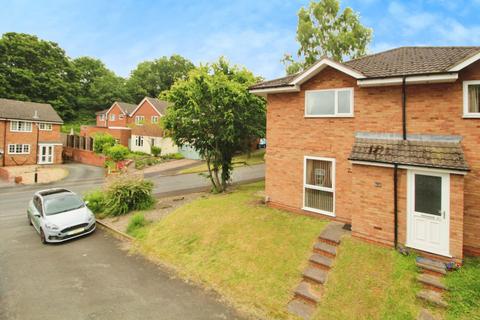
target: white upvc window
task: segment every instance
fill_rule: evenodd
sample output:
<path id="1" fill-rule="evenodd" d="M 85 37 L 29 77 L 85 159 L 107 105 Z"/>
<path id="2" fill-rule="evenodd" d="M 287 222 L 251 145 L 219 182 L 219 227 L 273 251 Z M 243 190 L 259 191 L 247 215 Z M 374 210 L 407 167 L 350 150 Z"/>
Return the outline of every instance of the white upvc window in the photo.
<path id="1" fill-rule="evenodd" d="M 339 89 L 309 90 L 305 91 L 305 117 L 353 117 L 354 113 L 354 92 L 353 88 L 337 88 Z"/>
<path id="2" fill-rule="evenodd" d="M 138 125 L 142 125 L 144 123 L 145 119 L 145 117 L 143 116 L 136 116 L 135 119 L 135 123 Z"/>
<path id="3" fill-rule="evenodd" d="M 8 147 L 8 153 L 11 154 L 29 154 L 30 152 L 30 145 L 28 144 L 9 144 Z"/>
<path id="4" fill-rule="evenodd" d="M 10 131 L 15 132 L 32 132 L 32 122 L 22 121 L 11 121 L 10 124 Z"/>
<path id="5" fill-rule="evenodd" d="M 335 216 L 335 159 L 319 157 L 305 156 L 304 161 L 304 200 L 303 209 L 306 210 L 331 216 Z"/>
<path id="6" fill-rule="evenodd" d="M 124 117 L 123 113 L 122 115 L 121 113 L 118 118 L 121 119 L 125 118 Z"/>
<path id="7" fill-rule="evenodd" d="M 115 121 L 116 117 L 115 118 L 115 114 L 111 114 L 110 117 L 110 121 Z"/>
<path id="8" fill-rule="evenodd" d="M 151 119 L 151 123 L 158 123 L 158 116 L 152 116 Z"/>
<path id="9" fill-rule="evenodd" d="M 480 118 L 480 80 L 473 80 L 471 81 L 464 81 L 463 84 L 463 118 Z"/>
<path id="10" fill-rule="evenodd" d="M 39 123 L 39 130 L 46 131 L 52 131 L 52 124 L 50 123 Z"/>
<path id="11" fill-rule="evenodd" d="M 139 147 L 143 147 L 144 141 L 144 137 L 142 136 L 137 136 L 135 139 L 135 145 Z"/>
<path id="12" fill-rule="evenodd" d="M 99 118 L 100 120 L 101 121 L 105 121 L 105 114 L 100 114 Z"/>

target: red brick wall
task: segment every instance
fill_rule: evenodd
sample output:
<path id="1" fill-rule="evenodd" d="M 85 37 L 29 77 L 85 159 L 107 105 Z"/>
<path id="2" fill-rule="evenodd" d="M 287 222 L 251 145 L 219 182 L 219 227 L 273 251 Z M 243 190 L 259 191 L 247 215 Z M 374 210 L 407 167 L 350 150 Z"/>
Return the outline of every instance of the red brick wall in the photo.
<path id="1" fill-rule="evenodd" d="M 96 115 L 96 126 L 101 127 L 105 127 L 107 126 L 107 122 L 106 120 L 107 118 L 105 114 L 104 116 L 104 120 L 101 120 L 101 115 Z"/>
<path id="2" fill-rule="evenodd" d="M 67 147 L 66 146 L 65 151 L 71 154 L 74 161 L 90 165 L 96 166 L 103 167 L 105 162 L 105 157 L 106 156 L 97 154 L 92 151 L 76 149 Z"/>
<path id="3" fill-rule="evenodd" d="M 10 132 L 10 121 L 2 121 L 0 125 L 1 132 L 0 135 L 1 148 L 5 148 L 5 166 L 24 165 L 37 164 L 37 156 L 38 148 L 37 141 L 41 143 L 61 143 L 60 132 L 60 125 L 56 124 L 52 124 L 52 130 L 48 131 L 38 130 L 37 126 L 33 123 L 31 132 Z M 21 144 L 30 144 L 30 153 L 25 155 L 8 154 L 8 144 Z M 62 145 L 55 145 L 54 150 L 55 155 L 54 158 L 54 163 L 57 164 L 62 163 Z M 3 137 L 5 130 L 4 126 L 6 126 L 6 132 L 5 137 Z"/>
<path id="4" fill-rule="evenodd" d="M 127 124 L 127 116 L 122 114 L 123 113 L 117 103 L 115 103 L 106 116 L 107 122 L 107 126 L 110 127 L 125 127 Z M 115 115 L 115 119 L 114 121 L 110 120 L 111 114 Z M 124 118 L 120 119 L 120 117 L 121 116 Z"/>
<path id="5" fill-rule="evenodd" d="M 85 126 L 81 126 L 80 131 L 80 136 L 94 137 L 95 134 L 100 133 L 107 133 L 111 135 L 115 138 L 119 140 L 119 143 L 123 145 L 128 147 L 128 142 L 131 136 L 131 130 L 130 128 L 122 129 L 115 129 L 103 127 Z"/>
<path id="6" fill-rule="evenodd" d="M 353 221 L 353 230 L 358 233 L 363 233 L 387 243 L 391 243 L 393 236 L 393 225 L 388 226 L 393 204 L 392 169 L 384 168 L 360 168 L 352 165 L 348 159 L 354 139 L 354 133 L 360 131 L 398 133 L 402 132 L 401 86 L 369 88 L 359 88 L 356 84 L 356 80 L 331 68 L 327 68 L 303 85 L 300 93 L 268 94 L 267 122 L 266 193 L 273 205 L 280 206 L 298 211 L 303 205 L 303 160 L 305 155 L 336 158 L 336 213 L 338 221 Z M 452 188 L 459 191 L 451 195 L 451 210 L 456 212 L 457 222 L 461 221 L 459 212 L 464 212 L 463 240 L 459 240 L 462 227 L 452 223 L 452 231 L 458 240 L 452 241 L 453 250 L 458 256 L 458 245 L 463 241 L 466 249 L 480 249 L 480 150 L 480 119 L 463 119 L 462 81 L 468 79 L 480 79 L 480 62 L 461 72 L 458 82 L 447 84 L 409 85 L 407 91 L 407 130 L 409 134 L 426 134 L 461 135 L 464 139 L 462 143 L 467 160 L 473 170 L 465 177 L 464 194 L 458 195 L 463 189 L 461 176 L 451 176 Z M 354 87 L 354 118 L 304 118 L 305 90 L 335 88 Z M 380 230 L 365 222 L 359 217 L 373 217 L 375 212 L 377 217 L 373 224 L 379 224 Z M 399 216 L 405 227 L 406 208 L 399 205 Z M 367 195 L 383 193 L 377 203 Z M 382 184 L 383 188 L 376 188 L 373 183 L 378 179 Z M 400 195 L 399 203 L 406 203 L 406 195 Z M 402 175 L 399 180 L 400 184 L 406 184 L 406 179 Z M 362 196 L 366 197 L 359 209 L 359 200 Z M 365 186 L 365 190 L 356 190 L 358 186 Z M 373 235 L 371 229 L 376 230 Z M 404 234 L 400 239 L 404 241 Z M 401 189 L 405 192 L 406 186 Z"/>

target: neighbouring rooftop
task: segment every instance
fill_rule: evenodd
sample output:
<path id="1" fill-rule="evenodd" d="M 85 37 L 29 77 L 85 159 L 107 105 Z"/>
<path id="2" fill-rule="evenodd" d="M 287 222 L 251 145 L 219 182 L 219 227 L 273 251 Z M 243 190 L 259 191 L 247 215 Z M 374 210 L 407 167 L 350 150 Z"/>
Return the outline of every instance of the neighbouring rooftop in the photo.
<path id="1" fill-rule="evenodd" d="M 50 104 L 25 101 L 21 101 L 8 99 L 0 99 L 0 118 L 7 119 L 12 119 L 34 121 L 42 121 L 58 123 L 63 123 L 63 121 L 54 109 Z"/>

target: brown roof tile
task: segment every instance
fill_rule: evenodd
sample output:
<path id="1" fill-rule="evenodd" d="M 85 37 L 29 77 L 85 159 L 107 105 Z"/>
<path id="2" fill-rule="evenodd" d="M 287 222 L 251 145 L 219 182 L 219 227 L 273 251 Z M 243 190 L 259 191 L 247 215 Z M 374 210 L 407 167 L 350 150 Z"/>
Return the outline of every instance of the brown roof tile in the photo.
<path id="1" fill-rule="evenodd" d="M 20 101 L 8 99 L 0 99 L 0 118 L 13 119 L 26 120 L 35 121 L 36 120 L 52 122 L 63 123 L 63 121 L 54 109 L 50 104 L 42 103 L 29 102 L 25 101 Z M 39 117 L 35 118 L 35 113 Z"/>
<path id="2" fill-rule="evenodd" d="M 167 101 L 156 99 L 157 98 L 146 97 L 147 100 L 163 115 L 165 115 L 167 107 L 169 105 Z"/>
<path id="3" fill-rule="evenodd" d="M 411 140 L 363 138 L 356 137 L 349 159 L 355 161 L 362 161 L 406 165 L 435 168 L 450 169 L 465 171 L 469 170 L 461 145 L 459 141 Z"/>
<path id="4" fill-rule="evenodd" d="M 344 65 L 361 73 L 368 78 L 375 78 L 394 77 L 412 75 L 445 73 L 453 66 L 464 61 L 474 55 L 480 52 L 480 47 L 401 47 L 382 52 L 365 56 L 360 58 L 351 60 L 343 63 Z M 291 82 L 304 72 L 301 72 L 296 74 L 272 80 L 261 82 L 250 87 L 250 89 L 261 89 L 291 86 Z"/>

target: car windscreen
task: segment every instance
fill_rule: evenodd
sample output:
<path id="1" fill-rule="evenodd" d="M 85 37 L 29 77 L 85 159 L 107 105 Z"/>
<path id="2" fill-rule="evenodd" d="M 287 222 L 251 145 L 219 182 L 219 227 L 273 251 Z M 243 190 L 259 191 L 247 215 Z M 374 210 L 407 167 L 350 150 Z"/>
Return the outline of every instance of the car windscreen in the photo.
<path id="1" fill-rule="evenodd" d="M 49 197 L 44 198 L 44 202 L 45 212 L 46 215 L 52 215 L 76 209 L 82 208 L 84 205 L 83 201 L 77 196 L 73 194 L 65 194 L 61 196 L 57 195 L 54 197 L 49 198 Z"/>

